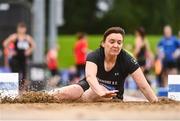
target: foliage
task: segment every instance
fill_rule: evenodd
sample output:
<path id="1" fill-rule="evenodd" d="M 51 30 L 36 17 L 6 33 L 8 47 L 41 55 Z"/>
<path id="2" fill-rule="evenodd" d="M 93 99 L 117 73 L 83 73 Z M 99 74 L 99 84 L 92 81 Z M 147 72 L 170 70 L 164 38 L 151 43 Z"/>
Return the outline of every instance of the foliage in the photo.
<path id="1" fill-rule="evenodd" d="M 162 29 L 164 25 L 168 24 L 172 26 L 175 33 L 180 29 L 180 23 L 179 25 L 180 17 L 180 8 L 179 10 L 180 1 L 178 0 L 123 0 L 114 0 L 112 8 L 101 18 L 98 18 L 96 15 L 98 9 L 96 4 L 98 0 L 66 0 L 64 1 L 64 5 L 65 25 L 61 28 L 60 29 L 60 33 L 74 33 L 78 31 L 85 31 L 92 34 L 99 34 L 101 33 L 110 26 L 121 26 L 125 29 L 127 33 L 133 33 L 136 28 L 140 26 L 144 26 L 148 34 L 160 34 L 162 33 Z"/>

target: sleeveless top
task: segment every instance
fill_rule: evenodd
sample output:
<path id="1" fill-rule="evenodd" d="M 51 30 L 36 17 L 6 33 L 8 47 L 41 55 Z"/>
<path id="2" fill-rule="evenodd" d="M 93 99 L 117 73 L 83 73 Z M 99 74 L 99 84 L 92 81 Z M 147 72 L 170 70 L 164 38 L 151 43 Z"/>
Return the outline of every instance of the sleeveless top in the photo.
<path id="1" fill-rule="evenodd" d="M 16 54 L 15 56 L 20 59 L 26 58 L 25 57 L 25 52 L 30 46 L 29 42 L 25 39 L 27 38 L 24 38 L 24 40 L 20 40 L 17 38 L 14 45 L 15 45 L 15 49 L 14 47 Z"/>

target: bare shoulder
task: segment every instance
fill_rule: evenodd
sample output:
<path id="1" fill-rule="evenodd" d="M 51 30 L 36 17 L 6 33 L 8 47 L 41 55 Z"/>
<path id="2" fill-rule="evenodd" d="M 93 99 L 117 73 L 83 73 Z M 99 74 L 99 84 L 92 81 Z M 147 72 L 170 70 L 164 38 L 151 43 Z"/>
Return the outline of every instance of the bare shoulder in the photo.
<path id="1" fill-rule="evenodd" d="M 33 39 L 31 35 L 27 34 L 26 37 L 27 35 L 27 40 L 29 41 L 33 41 Z"/>

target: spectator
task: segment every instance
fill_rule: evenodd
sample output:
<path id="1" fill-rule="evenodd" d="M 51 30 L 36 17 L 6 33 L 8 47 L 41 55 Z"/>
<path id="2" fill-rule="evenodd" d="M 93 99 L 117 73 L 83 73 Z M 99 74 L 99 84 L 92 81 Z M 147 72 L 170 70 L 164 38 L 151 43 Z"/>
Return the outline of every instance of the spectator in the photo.
<path id="1" fill-rule="evenodd" d="M 177 49 L 174 55 L 176 59 L 177 57 L 177 62 L 178 74 L 180 74 L 180 47 L 178 50 Z M 180 30 L 178 33 L 178 40 L 180 44 Z"/>
<path id="2" fill-rule="evenodd" d="M 153 58 L 154 58 L 149 46 L 148 40 L 147 40 L 144 28 L 143 27 L 139 27 L 139 28 L 135 30 L 135 43 L 134 54 L 137 59 L 138 62 L 143 72 L 146 76 L 147 79 L 147 75 L 153 64 Z M 148 82 L 150 83 L 149 79 Z"/>
<path id="3" fill-rule="evenodd" d="M 8 67 L 9 69 L 10 65 L 10 64 L 12 60 L 14 49 L 14 42 L 10 42 L 8 46 L 5 48 L 4 49 L 4 63 L 5 67 Z"/>
<path id="4" fill-rule="evenodd" d="M 164 38 L 163 36 L 158 44 L 158 58 L 160 58 L 162 62 L 163 68 L 162 77 L 163 81 L 161 85 L 164 87 L 167 87 L 167 75 L 170 74 L 177 74 L 177 71 L 176 58 L 174 58 L 174 54 L 176 50 L 180 47 L 180 45 L 176 37 L 172 35 L 172 30 L 170 26 L 168 25 L 164 27 Z"/>
<path id="5" fill-rule="evenodd" d="M 46 56 L 46 61 L 49 71 L 50 69 L 51 75 L 52 76 L 59 75 L 58 70 L 58 47 L 54 48 L 53 48 L 49 50 Z"/>
<path id="6" fill-rule="evenodd" d="M 32 37 L 25 32 L 27 32 L 27 28 L 25 24 L 25 23 L 22 22 L 17 25 L 17 32 L 13 34 L 12 34 L 5 40 L 3 44 L 4 48 L 7 48 L 9 44 L 13 42 L 14 44 L 14 48 L 11 53 L 12 54 L 12 58 L 10 62 L 10 67 L 12 72 L 16 72 L 19 73 L 20 77 L 20 82 L 19 84 L 20 90 L 23 89 L 24 89 L 25 79 L 26 79 L 27 67 L 27 62 L 28 58 L 32 53 L 35 46 L 35 45 L 34 41 Z"/>
<path id="7" fill-rule="evenodd" d="M 83 32 L 79 32 L 78 34 L 77 32 L 77 40 L 74 47 L 74 53 L 76 66 L 77 74 L 77 78 L 83 77 L 85 72 L 85 66 L 86 58 L 88 47 L 87 35 L 84 33 Z"/>

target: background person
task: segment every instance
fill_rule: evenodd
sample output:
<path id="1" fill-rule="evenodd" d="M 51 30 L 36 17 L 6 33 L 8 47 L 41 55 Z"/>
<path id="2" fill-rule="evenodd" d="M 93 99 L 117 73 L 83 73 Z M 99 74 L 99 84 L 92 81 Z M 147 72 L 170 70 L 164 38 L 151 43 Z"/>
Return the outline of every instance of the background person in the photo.
<path id="1" fill-rule="evenodd" d="M 59 75 L 58 68 L 58 47 L 54 48 L 53 48 L 48 51 L 46 57 L 46 62 L 47 66 L 51 73 L 51 76 Z"/>
<path id="2" fill-rule="evenodd" d="M 25 24 L 26 23 L 20 22 L 17 26 L 17 32 L 13 34 L 12 34 L 5 40 L 3 44 L 4 48 L 8 47 L 9 44 L 13 42 L 14 44 L 14 48 L 12 52 L 11 51 L 12 57 L 10 64 L 10 67 L 12 72 L 16 72 L 19 73 L 20 79 L 20 89 L 23 89 L 26 77 L 27 69 L 27 62 L 28 58 L 32 53 L 35 46 L 35 45 L 34 41 L 32 37 L 25 32 L 27 32 L 27 28 Z"/>
<path id="3" fill-rule="evenodd" d="M 49 49 L 46 55 L 46 62 L 48 69 L 49 70 L 51 74 L 50 77 L 47 82 L 47 88 L 55 88 L 59 86 L 60 86 L 61 80 L 62 82 L 60 75 L 60 73 L 58 67 L 58 53 L 59 47 L 56 47 Z"/>
<path id="4" fill-rule="evenodd" d="M 146 37 L 146 35 L 145 31 L 143 27 L 139 27 L 139 28 L 135 30 L 135 42 L 134 55 L 136 58 L 142 70 L 146 77 L 151 68 L 153 64 L 154 58 L 151 50 L 150 49 L 148 41 Z M 150 83 L 149 79 L 148 82 Z"/>
<path id="5" fill-rule="evenodd" d="M 180 46 L 180 44 L 175 36 L 172 35 L 172 30 L 171 26 L 167 25 L 164 28 L 164 36 L 163 36 L 158 44 L 158 58 L 161 59 L 163 68 L 162 74 L 162 78 L 163 80 L 162 84 L 159 84 L 163 86 L 163 87 L 167 87 L 168 83 L 167 82 L 167 75 L 170 74 L 177 74 L 177 61 L 175 57 L 174 56 L 174 55 L 176 51 Z"/>
<path id="6" fill-rule="evenodd" d="M 9 45 L 5 48 L 4 49 L 4 63 L 5 67 L 9 67 L 8 68 L 10 67 L 10 63 L 11 63 L 14 51 L 14 42 L 13 42 L 9 43 Z"/>
<path id="7" fill-rule="evenodd" d="M 180 46 L 175 52 L 174 56 L 176 59 L 177 64 L 178 74 L 180 74 Z M 178 41 L 180 44 L 180 30 L 178 33 Z"/>
<path id="8" fill-rule="evenodd" d="M 79 78 L 84 76 L 85 72 L 85 65 L 88 48 L 87 34 L 86 36 L 86 34 L 82 32 L 78 32 L 77 35 L 77 40 L 74 46 L 74 54 L 76 67 L 77 75 L 78 80 Z"/>

